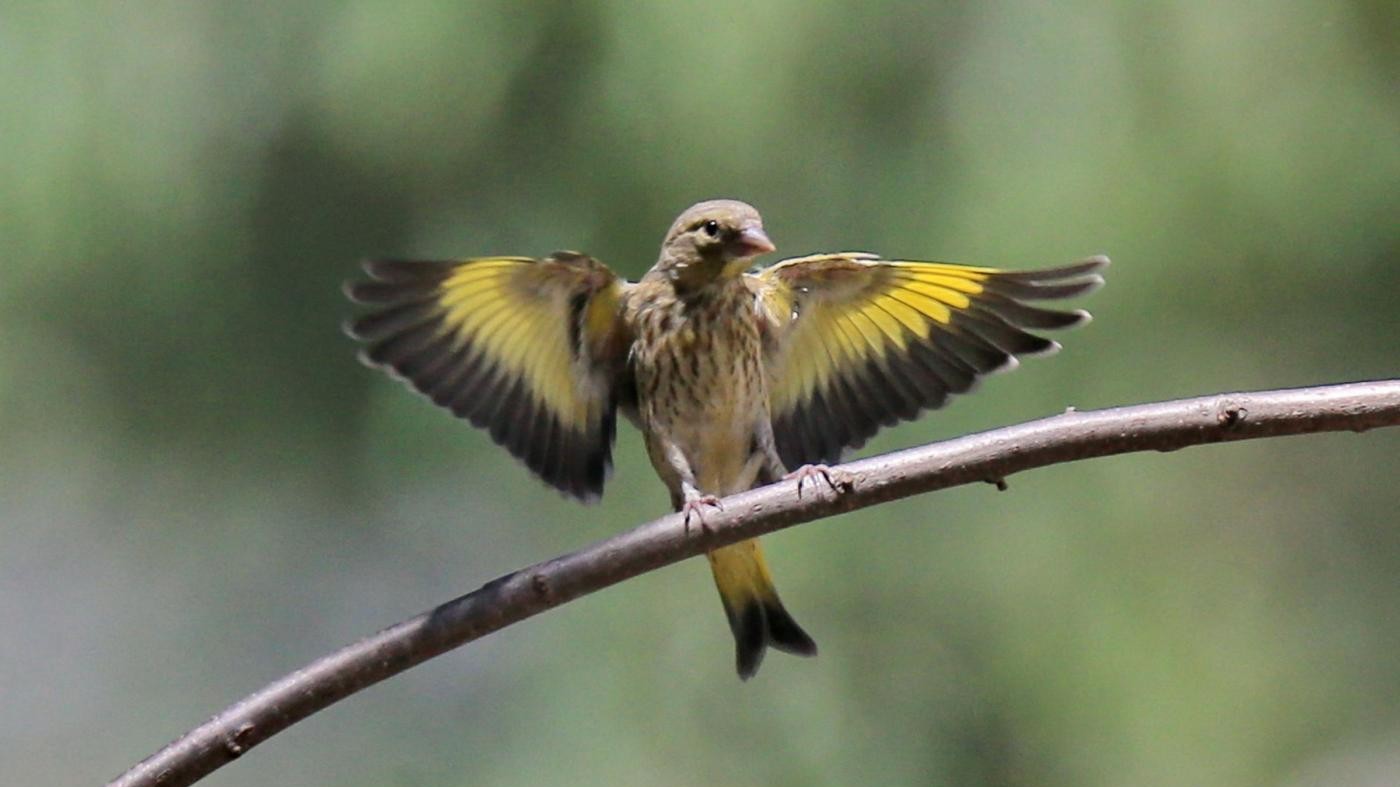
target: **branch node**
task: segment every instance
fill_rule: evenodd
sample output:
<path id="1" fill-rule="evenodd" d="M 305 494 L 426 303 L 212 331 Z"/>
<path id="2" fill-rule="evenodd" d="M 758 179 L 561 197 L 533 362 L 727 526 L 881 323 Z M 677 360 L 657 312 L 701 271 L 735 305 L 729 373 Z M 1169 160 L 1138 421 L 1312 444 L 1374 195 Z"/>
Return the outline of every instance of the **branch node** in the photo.
<path id="1" fill-rule="evenodd" d="M 539 597 L 541 601 L 548 602 L 552 600 L 554 594 L 548 577 L 541 573 L 536 572 L 531 574 L 529 581 L 533 592 Z"/>
<path id="2" fill-rule="evenodd" d="M 223 741 L 223 746 L 226 752 L 233 758 L 238 758 L 250 748 L 250 739 L 255 729 L 255 724 L 245 721 L 233 730 Z"/>
<path id="3" fill-rule="evenodd" d="M 1004 477 L 992 477 L 990 478 L 984 479 L 985 482 L 996 487 L 997 491 L 1002 492 L 1007 491 L 1009 487 Z"/>
<path id="4" fill-rule="evenodd" d="M 1233 429 L 1238 427 L 1247 418 L 1248 412 L 1247 408 L 1231 404 L 1227 404 L 1217 413 L 1217 420 L 1220 426 L 1225 429 Z"/>

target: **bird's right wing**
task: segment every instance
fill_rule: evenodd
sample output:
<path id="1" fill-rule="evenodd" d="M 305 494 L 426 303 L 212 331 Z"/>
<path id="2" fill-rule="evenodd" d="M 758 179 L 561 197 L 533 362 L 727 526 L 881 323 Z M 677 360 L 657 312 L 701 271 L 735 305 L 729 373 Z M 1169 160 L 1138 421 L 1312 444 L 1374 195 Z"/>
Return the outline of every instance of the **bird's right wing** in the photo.
<path id="1" fill-rule="evenodd" d="M 371 261 L 364 266 L 371 280 L 347 284 L 348 296 L 375 309 L 347 325 L 347 333 L 364 343 L 361 359 L 403 380 L 437 404 L 483 429 L 549 484 L 574 497 L 586 500 L 600 496 L 611 459 L 620 372 L 629 340 L 619 314 L 619 297 L 627 285 L 597 260 L 572 252 L 558 252 L 546 258 L 500 257 L 447 262 Z"/>
<path id="2" fill-rule="evenodd" d="M 1016 357 L 1055 350 L 1059 345 L 1029 331 L 1062 328 L 1088 320 L 1088 312 L 1051 310 L 1029 305 L 1028 301 L 1063 299 L 1086 293 L 1103 283 L 1098 272 L 1109 263 L 1106 257 L 1094 257 L 1060 268 L 1026 271 L 1004 271 L 942 263 L 887 260 L 865 252 L 817 255 L 786 260 L 750 276 L 768 341 L 767 361 L 771 415 L 778 452 L 789 469 L 814 462 L 837 462 L 843 449 L 860 446 L 882 426 L 916 417 L 921 410 L 941 406 L 950 394 L 967 392 L 984 374 L 1014 366 Z"/>

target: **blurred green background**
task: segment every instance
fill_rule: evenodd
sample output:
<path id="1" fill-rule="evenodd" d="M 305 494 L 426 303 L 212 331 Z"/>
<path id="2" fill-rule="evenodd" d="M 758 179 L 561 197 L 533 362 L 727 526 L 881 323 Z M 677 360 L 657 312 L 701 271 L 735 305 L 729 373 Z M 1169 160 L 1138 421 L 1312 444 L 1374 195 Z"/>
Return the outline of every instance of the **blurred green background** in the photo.
<path id="1" fill-rule="evenodd" d="M 366 255 L 447 257 L 584 248 L 633 277 L 647 268 L 672 217 L 696 199 L 728 195 L 754 202 L 783 253 L 844 249 L 1014 267 L 1054 265 L 1102 251 L 1114 256 L 1108 287 L 1084 303 L 1098 318 L 1051 360 L 1035 360 L 930 418 L 883 433 L 868 454 L 1059 412 L 1233 390 L 1316 384 L 1400 375 L 1400 11 L 1387 1 L 1210 4 L 518 3 L 10 3 L 0 13 L 0 784 L 96 784 L 236 699 L 315 657 L 499 575 L 660 515 L 668 505 L 633 429 L 622 428 L 609 496 L 585 508 L 547 490 L 486 438 L 354 362 L 339 285 Z M 805 526 L 770 538 L 768 550 L 787 603 L 824 649 L 815 661 L 772 655 L 754 682 L 734 679 L 731 640 L 703 561 L 691 561 L 605 591 L 435 661 L 309 719 L 209 779 L 208 785 L 1373 785 L 1400 781 L 1400 432 L 1285 439 L 1078 463 L 1012 477 L 1009 492 L 967 487 Z"/>

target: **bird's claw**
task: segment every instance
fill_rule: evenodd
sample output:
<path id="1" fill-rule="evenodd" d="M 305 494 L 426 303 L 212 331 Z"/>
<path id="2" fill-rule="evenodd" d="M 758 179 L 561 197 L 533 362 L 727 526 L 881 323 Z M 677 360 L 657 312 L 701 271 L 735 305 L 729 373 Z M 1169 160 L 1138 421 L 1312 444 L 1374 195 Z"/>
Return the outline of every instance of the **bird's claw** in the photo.
<path id="1" fill-rule="evenodd" d="M 687 499 L 684 503 L 682 509 L 685 531 L 689 535 L 692 519 L 694 519 L 702 533 L 708 534 L 710 530 L 704 518 L 704 509 L 708 507 L 723 511 L 723 506 L 719 498 L 713 495 L 700 495 Z"/>
<path id="2" fill-rule="evenodd" d="M 804 486 L 809 482 L 815 485 L 817 477 L 823 480 L 832 492 L 839 495 L 852 489 L 854 484 L 847 475 L 824 464 L 807 464 L 785 475 L 783 480 L 796 480 L 798 497 L 802 497 Z"/>

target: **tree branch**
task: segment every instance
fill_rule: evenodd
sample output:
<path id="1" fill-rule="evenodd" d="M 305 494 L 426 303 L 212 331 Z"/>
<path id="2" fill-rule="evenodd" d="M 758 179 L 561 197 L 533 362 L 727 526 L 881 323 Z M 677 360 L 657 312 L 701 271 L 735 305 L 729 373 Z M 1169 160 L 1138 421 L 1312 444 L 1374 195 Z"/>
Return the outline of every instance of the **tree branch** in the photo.
<path id="1" fill-rule="evenodd" d="M 844 464 L 834 474 L 841 492 L 809 482 L 799 498 L 795 482 L 783 482 L 724 499 L 723 510 L 707 516 L 709 535 L 693 529 L 688 536 L 678 515 L 669 515 L 566 555 L 507 574 L 466 595 L 400 623 L 305 666 L 240 701 L 173 742 L 109 784 L 116 787 L 189 785 L 289 726 L 346 697 L 435 656 L 581 596 L 716 547 L 816 519 L 920 493 L 975 482 L 1001 483 L 1011 473 L 1068 461 L 1147 450 L 1170 451 L 1193 445 L 1329 431 L 1356 431 L 1400 425 L 1400 379 L 1287 390 L 1227 394 L 1087 412 L 1070 411 L 1060 415 Z"/>

